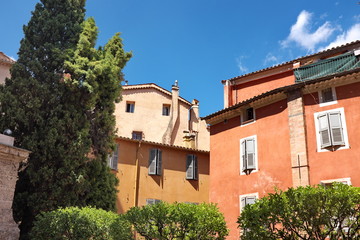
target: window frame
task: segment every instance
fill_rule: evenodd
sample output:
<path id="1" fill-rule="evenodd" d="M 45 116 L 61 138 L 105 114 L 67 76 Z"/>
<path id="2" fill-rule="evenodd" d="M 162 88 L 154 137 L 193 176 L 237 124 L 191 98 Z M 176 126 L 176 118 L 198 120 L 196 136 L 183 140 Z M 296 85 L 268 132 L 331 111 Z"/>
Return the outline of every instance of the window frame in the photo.
<path id="1" fill-rule="evenodd" d="M 115 149 L 111 155 L 109 155 L 108 160 L 108 166 L 111 168 L 109 169 L 116 170 L 117 172 L 118 168 L 118 164 L 119 150 L 119 144 L 116 144 L 116 145 Z"/>
<path id="2" fill-rule="evenodd" d="M 131 139 L 135 140 L 139 140 L 139 141 L 143 139 L 143 132 L 141 131 L 133 131 L 132 134 L 132 138 Z M 136 137 L 134 136 L 140 136 L 140 138 Z"/>
<path id="3" fill-rule="evenodd" d="M 198 180 L 198 160 L 197 155 L 191 154 L 187 154 L 186 161 L 186 167 L 185 176 L 187 180 Z M 191 165 L 191 169 L 190 167 Z"/>
<path id="4" fill-rule="evenodd" d="M 246 199 L 251 197 L 252 199 L 254 196 L 255 200 L 255 201 L 259 199 L 259 195 L 258 192 L 254 192 L 256 193 L 251 193 L 247 194 L 239 195 L 239 209 L 240 215 L 242 211 L 245 206 L 251 203 L 246 204 L 246 202 L 244 206 L 242 206 L 242 200 L 245 198 Z"/>
<path id="5" fill-rule="evenodd" d="M 162 109 L 162 116 L 170 116 L 171 106 L 170 104 L 163 104 Z"/>
<path id="6" fill-rule="evenodd" d="M 246 107 L 248 108 L 244 108 L 241 112 L 240 121 L 241 119 L 241 126 L 245 126 L 253 123 L 256 122 L 256 116 L 255 112 L 256 112 L 254 107 Z M 252 109 L 253 118 L 252 119 L 248 119 L 246 118 L 247 112 L 247 110 L 250 110 L 248 109 Z"/>
<path id="7" fill-rule="evenodd" d="M 162 174 L 162 150 L 157 148 L 153 148 L 149 150 L 149 154 L 148 169 L 148 175 L 155 176 L 161 176 Z"/>
<path id="8" fill-rule="evenodd" d="M 336 91 L 335 87 L 327 87 L 329 88 L 325 88 L 318 91 L 319 103 L 320 107 L 328 106 L 330 105 L 337 104 L 337 98 Z M 327 89 L 328 89 L 330 88 L 332 92 L 332 96 L 333 100 L 331 101 L 325 101 L 323 95 L 323 91 Z"/>
<path id="9" fill-rule="evenodd" d="M 243 161 L 243 156 L 247 156 L 249 153 L 248 154 L 246 150 L 245 153 L 243 148 L 243 142 L 247 142 L 249 140 L 253 140 L 254 142 L 254 153 L 253 151 L 254 157 L 254 165 L 255 165 L 254 169 L 250 170 L 250 174 L 258 171 L 258 159 L 257 142 L 257 135 L 253 135 L 245 138 L 240 139 L 240 175 L 247 175 L 245 171 L 250 169 L 244 169 L 243 171 L 243 165 L 244 159 Z"/>
<path id="10" fill-rule="evenodd" d="M 350 147 L 348 139 L 346 120 L 343 106 L 342 108 L 333 109 L 314 113 L 315 128 L 316 140 L 317 148 L 317 152 L 325 152 L 337 150 L 349 149 Z M 331 129 L 331 125 L 326 128 L 330 129 L 329 133 L 329 137 L 331 145 L 324 147 L 323 146 L 321 138 L 320 130 L 319 116 L 324 115 L 333 114 L 335 113 L 339 113 L 340 115 L 342 134 L 344 144 L 343 145 L 335 144 L 337 145 L 332 144 L 333 140 L 330 134 Z M 329 121 L 328 124 L 329 126 Z"/>
<path id="11" fill-rule="evenodd" d="M 126 101 L 125 110 L 126 113 L 134 113 L 135 109 L 135 102 L 133 101 Z"/>
<path id="12" fill-rule="evenodd" d="M 161 202 L 162 201 L 158 199 L 148 198 L 146 200 L 146 205 L 151 205 L 156 204 Z"/>
<path id="13" fill-rule="evenodd" d="M 345 178 L 331 179 L 325 180 L 321 180 L 320 183 L 322 185 L 326 187 L 326 186 L 331 185 L 331 184 L 336 182 L 340 182 L 344 184 L 346 184 L 350 186 L 352 185 L 350 176 Z"/>

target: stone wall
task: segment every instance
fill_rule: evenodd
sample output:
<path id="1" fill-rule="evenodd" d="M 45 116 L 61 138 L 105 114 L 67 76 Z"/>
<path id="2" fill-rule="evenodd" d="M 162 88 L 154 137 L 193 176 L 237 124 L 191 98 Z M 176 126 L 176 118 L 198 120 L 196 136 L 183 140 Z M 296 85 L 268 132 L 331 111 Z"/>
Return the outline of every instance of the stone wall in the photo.
<path id="1" fill-rule="evenodd" d="M 14 194 L 15 186 L 17 179 L 17 174 L 19 163 L 26 160 L 29 154 L 29 151 L 17 148 L 6 144 L 0 143 L 0 239 L 3 240 L 12 240 L 19 239 L 19 230 L 17 224 L 14 222 L 11 208 Z M 0 141 L 4 138 L 12 138 L 0 134 Z"/>

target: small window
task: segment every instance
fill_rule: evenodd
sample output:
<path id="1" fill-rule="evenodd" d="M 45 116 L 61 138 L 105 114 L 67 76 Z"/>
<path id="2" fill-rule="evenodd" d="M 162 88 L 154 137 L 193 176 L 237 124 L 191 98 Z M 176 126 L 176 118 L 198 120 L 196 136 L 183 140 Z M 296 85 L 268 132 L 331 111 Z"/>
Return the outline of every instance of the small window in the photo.
<path id="1" fill-rule="evenodd" d="M 198 165 L 197 156 L 195 155 L 189 154 L 188 156 L 187 154 L 186 167 L 186 179 L 191 180 L 197 180 L 198 178 Z"/>
<path id="2" fill-rule="evenodd" d="M 112 155 L 110 156 L 109 156 L 108 160 L 108 164 L 111 169 L 116 170 L 118 169 L 118 158 L 119 146 L 120 145 L 116 144 L 116 147 Z"/>
<path id="3" fill-rule="evenodd" d="M 246 205 L 250 205 L 255 203 L 258 198 L 258 193 L 254 193 L 252 194 L 240 195 L 240 213 L 243 210 Z"/>
<path id="4" fill-rule="evenodd" d="M 151 175 L 161 175 L 162 165 L 162 151 L 159 149 L 151 149 L 149 155 L 149 159 L 148 174 Z"/>
<path id="5" fill-rule="evenodd" d="M 150 205 L 159 203 L 162 201 L 158 199 L 146 199 L 146 205 Z"/>
<path id="6" fill-rule="evenodd" d="M 255 119 L 255 112 L 254 108 L 250 107 L 251 108 L 246 108 L 248 109 L 243 110 L 242 115 L 242 124 L 245 124 L 253 122 Z"/>
<path id="7" fill-rule="evenodd" d="M 135 102 L 126 102 L 126 112 L 130 113 L 134 113 L 135 106 Z"/>
<path id="8" fill-rule="evenodd" d="M 333 183 L 338 182 L 338 183 L 342 183 L 347 185 L 351 185 L 351 179 L 349 178 L 342 178 L 338 179 L 324 180 L 320 181 L 320 184 L 324 186 L 325 187 L 332 187 Z"/>
<path id="9" fill-rule="evenodd" d="M 162 113 L 163 116 L 169 116 L 170 114 L 170 105 L 168 104 L 163 104 Z"/>
<path id="10" fill-rule="evenodd" d="M 257 151 L 256 136 L 252 136 L 252 137 L 245 138 L 240 140 L 240 146 L 241 160 L 240 164 L 241 170 L 241 174 L 249 174 L 253 171 L 257 170 Z"/>
<path id="11" fill-rule="evenodd" d="M 325 106 L 338 103 L 337 102 L 336 99 L 336 93 L 335 88 L 329 87 L 331 88 L 327 88 L 320 91 L 319 92 L 320 106 Z"/>
<path id="12" fill-rule="evenodd" d="M 132 134 L 132 139 L 137 140 L 142 140 L 143 136 L 143 132 L 137 131 L 133 131 Z"/>

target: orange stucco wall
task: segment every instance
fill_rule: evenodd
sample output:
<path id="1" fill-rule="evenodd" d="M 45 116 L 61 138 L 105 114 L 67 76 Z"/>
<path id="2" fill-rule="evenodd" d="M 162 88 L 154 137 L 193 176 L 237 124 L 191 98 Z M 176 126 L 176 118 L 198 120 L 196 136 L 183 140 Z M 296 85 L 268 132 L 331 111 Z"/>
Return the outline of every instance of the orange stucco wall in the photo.
<path id="1" fill-rule="evenodd" d="M 9 79 L 10 75 L 10 67 L 12 66 L 5 64 L 1 64 L 0 62 L 0 84 L 3 84 L 5 82 L 5 78 L 8 77 Z"/>
<path id="2" fill-rule="evenodd" d="M 231 86 L 232 91 L 231 92 L 232 98 L 231 102 L 229 106 L 233 105 L 237 103 L 251 98 L 255 96 L 280 87 L 291 85 L 295 83 L 295 79 L 292 71 L 289 71 L 255 80 L 254 80 L 233 86 Z"/>
<path id="3" fill-rule="evenodd" d="M 119 149 L 119 154 L 118 171 L 115 173 L 119 180 L 117 203 L 117 208 L 119 213 L 125 212 L 130 208 L 134 206 L 136 165 L 136 158 L 139 162 L 138 179 L 138 197 L 137 206 L 146 205 L 146 198 L 159 199 L 168 202 L 193 202 L 195 203 L 208 202 L 209 198 L 209 155 L 207 152 L 193 151 L 189 149 L 183 149 L 154 145 L 148 143 L 124 140 L 118 139 Z M 158 148 L 162 150 L 162 175 L 158 176 L 148 175 L 148 166 L 149 152 L 151 148 Z M 199 175 L 198 180 L 187 180 L 185 176 L 186 170 L 186 158 L 187 154 L 195 154 L 198 158 L 198 171 Z"/>
<path id="4" fill-rule="evenodd" d="M 355 83 L 347 85 L 336 87 L 337 103 L 329 106 L 320 107 L 319 102 L 318 93 L 306 94 L 304 97 L 308 150 L 310 180 L 310 184 L 318 184 L 323 180 L 343 178 L 351 177 L 351 183 L 355 186 L 360 186 L 360 176 L 359 172 L 360 164 L 360 153 L 359 155 L 360 143 L 359 139 L 360 133 L 359 123 L 360 121 L 360 83 Z M 314 113 L 338 108 L 344 108 L 347 131 L 350 147 L 349 149 L 345 149 L 333 151 L 321 152 L 317 152 L 315 122 L 314 117 Z"/>
<path id="5" fill-rule="evenodd" d="M 285 189 L 292 186 L 292 182 L 289 143 L 288 113 L 286 99 L 261 108 L 255 109 L 256 113 L 256 122 L 244 126 L 240 126 L 240 117 L 236 117 L 228 120 L 227 123 L 221 123 L 211 126 L 210 179 L 210 202 L 218 203 L 219 208 L 224 213 L 230 232 L 230 236 L 226 239 L 239 239 L 239 233 L 236 222 L 240 213 L 239 202 L 239 195 L 254 193 L 258 193 L 260 198 L 269 192 L 273 192 L 275 186 L 281 189 Z M 257 135 L 258 166 L 259 170 L 249 175 L 240 175 L 240 139 L 255 135 Z"/>

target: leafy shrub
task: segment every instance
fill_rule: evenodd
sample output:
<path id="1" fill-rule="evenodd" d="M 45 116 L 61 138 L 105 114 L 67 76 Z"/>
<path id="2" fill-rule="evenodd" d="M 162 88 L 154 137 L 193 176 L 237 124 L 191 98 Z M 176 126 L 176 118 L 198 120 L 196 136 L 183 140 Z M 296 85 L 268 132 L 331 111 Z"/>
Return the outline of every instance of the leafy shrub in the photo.
<path id="1" fill-rule="evenodd" d="M 223 215 L 219 211 L 216 205 L 203 203 L 198 205 L 183 203 L 178 203 L 170 204 L 163 202 L 141 207 L 133 207 L 126 213 L 126 217 L 133 225 L 136 231 L 147 240 L 155 239 L 164 240 L 176 239 L 179 240 L 223 240 L 228 234 L 228 230 Z"/>
<path id="2" fill-rule="evenodd" d="M 253 204 L 245 206 L 238 220 L 239 227 L 242 229 L 241 236 L 241 240 L 253 239 L 266 240 L 289 239 L 293 240 L 300 239 L 327 239 L 331 240 L 346 239 L 360 239 L 360 188 L 350 186 L 339 183 L 335 183 L 330 187 L 325 187 L 321 186 L 313 187 L 309 186 L 305 187 L 291 188 L 284 192 L 280 191 L 262 198 Z"/>
<path id="3" fill-rule="evenodd" d="M 31 239 L 38 240 L 65 240 L 69 239 L 82 240 L 128 240 L 132 239 L 131 226 L 129 222 L 121 215 L 103 210 L 89 207 L 82 208 L 74 207 L 67 207 L 69 208 L 59 209 L 54 211 L 41 213 L 41 214 L 37 216 L 31 234 Z"/>

